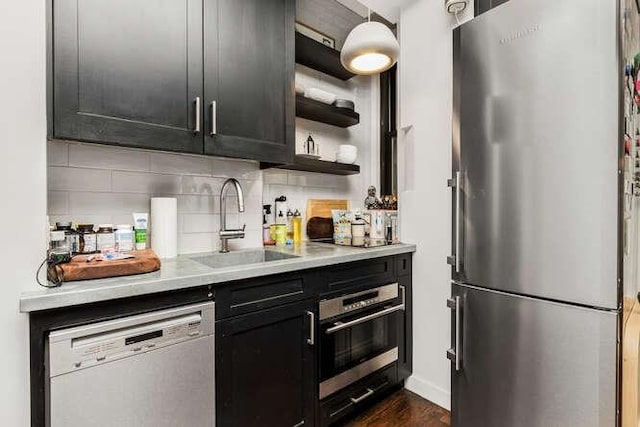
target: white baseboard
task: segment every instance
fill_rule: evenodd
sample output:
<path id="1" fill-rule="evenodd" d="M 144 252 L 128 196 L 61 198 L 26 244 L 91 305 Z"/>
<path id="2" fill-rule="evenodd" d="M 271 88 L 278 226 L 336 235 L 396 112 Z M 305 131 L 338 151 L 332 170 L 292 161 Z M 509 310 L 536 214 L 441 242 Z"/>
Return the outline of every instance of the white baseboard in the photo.
<path id="1" fill-rule="evenodd" d="M 415 375 L 411 375 L 407 380 L 405 384 L 405 388 L 438 405 L 450 411 L 450 402 L 451 396 L 450 392 L 430 382 L 417 377 Z"/>

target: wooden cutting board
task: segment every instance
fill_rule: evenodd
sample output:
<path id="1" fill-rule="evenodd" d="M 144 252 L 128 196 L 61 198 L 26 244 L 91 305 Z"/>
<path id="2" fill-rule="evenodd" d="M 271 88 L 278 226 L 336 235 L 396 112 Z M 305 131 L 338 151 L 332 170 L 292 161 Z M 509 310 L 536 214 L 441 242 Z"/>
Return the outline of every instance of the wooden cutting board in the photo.
<path id="1" fill-rule="evenodd" d="M 315 217 L 327 218 L 331 218 L 331 211 L 334 209 L 345 210 L 349 209 L 349 204 L 347 200 L 335 199 L 308 199 L 307 203 L 306 212 L 306 217 L 309 219 Z"/>
<path id="2" fill-rule="evenodd" d="M 89 262 L 86 261 L 89 255 L 80 255 L 74 256 L 70 262 L 56 266 L 55 270 L 59 277 L 63 282 L 95 279 L 140 274 L 147 273 L 159 270 L 161 266 L 161 261 L 152 249 L 145 249 L 147 250 L 132 251 L 133 258 L 109 261 L 104 260 L 100 261 L 93 260 Z"/>

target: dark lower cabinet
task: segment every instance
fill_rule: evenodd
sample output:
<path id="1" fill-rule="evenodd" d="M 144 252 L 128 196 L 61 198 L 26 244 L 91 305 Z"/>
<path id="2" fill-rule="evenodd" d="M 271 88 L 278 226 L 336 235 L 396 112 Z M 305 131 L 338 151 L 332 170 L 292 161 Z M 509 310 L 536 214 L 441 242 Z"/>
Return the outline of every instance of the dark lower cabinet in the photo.
<path id="1" fill-rule="evenodd" d="M 150 1 L 146 0 L 54 0 L 53 5 L 53 78 L 53 137 L 137 147 L 196 153 L 203 152 L 203 137 L 197 122 L 202 119 L 202 104 L 203 82 L 202 74 L 203 64 L 203 0 Z"/>
<path id="2" fill-rule="evenodd" d="M 316 390 L 315 305 L 314 300 L 307 300 L 216 322 L 216 362 L 217 426 L 251 427 L 260 426 L 276 426 L 289 427 L 314 425 L 314 409 L 317 396 Z"/>
<path id="3" fill-rule="evenodd" d="M 292 163 L 294 155 L 295 105 L 294 74 L 295 48 L 294 30 L 295 20 L 295 0 L 206 0 L 205 5 L 205 22 L 218 25 L 206 25 L 204 31 L 204 71 L 207 131 L 204 142 L 205 153 L 211 155 L 246 158 L 276 163 Z"/>

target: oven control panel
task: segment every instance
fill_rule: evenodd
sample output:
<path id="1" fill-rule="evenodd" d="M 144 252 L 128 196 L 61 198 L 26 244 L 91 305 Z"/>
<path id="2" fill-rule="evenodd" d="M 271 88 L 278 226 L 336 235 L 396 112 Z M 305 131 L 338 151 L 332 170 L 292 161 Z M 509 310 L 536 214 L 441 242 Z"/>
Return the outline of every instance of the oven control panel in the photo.
<path id="1" fill-rule="evenodd" d="M 376 297 L 358 301 L 347 304 L 344 304 L 344 308 L 345 312 L 346 312 L 363 308 L 377 303 L 381 301 L 380 300 L 376 295 Z"/>
<path id="2" fill-rule="evenodd" d="M 398 296 L 398 282 L 355 293 L 342 296 L 335 298 L 320 301 L 319 306 L 319 319 L 322 320 L 335 317 L 343 314 L 363 309 L 372 305 L 396 299 Z"/>

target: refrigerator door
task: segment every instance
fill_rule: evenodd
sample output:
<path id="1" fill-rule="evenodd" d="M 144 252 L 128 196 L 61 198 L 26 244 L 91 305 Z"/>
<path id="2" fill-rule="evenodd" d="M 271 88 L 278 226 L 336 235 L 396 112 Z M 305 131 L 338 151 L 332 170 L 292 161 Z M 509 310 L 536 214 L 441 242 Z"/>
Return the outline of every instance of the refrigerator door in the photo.
<path id="1" fill-rule="evenodd" d="M 459 352 L 460 360 L 459 371 L 452 363 L 452 425 L 456 427 L 523 427 L 616 426 L 616 337 L 618 316 L 616 312 L 591 309 L 516 296 L 494 291 L 454 284 L 452 288 L 453 298 L 460 297 L 460 325 L 452 324 L 452 352 Z M 455 334 L 456 328 L 462 336 L 456 345 Z"/>
<path id="2" fill-rule="evenodd" d="M 509 2 L 463 25 L 456 35 L 454 107 L 454 172 L 460 172 L 459 223 L 453 226 L 461 231 L 454 238 L 459 274 L 454 272 L 453 280 L 505 291 L 606 308 L 617 308 L 618 213 L 619 99 L 618 93 L 619 71 L 617 55 L 616 1 L 588 0 L 518 0 Z"/>

